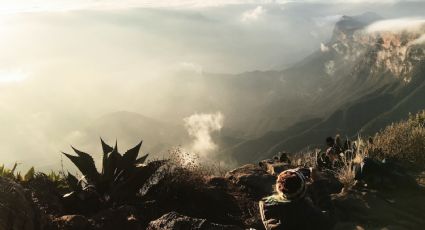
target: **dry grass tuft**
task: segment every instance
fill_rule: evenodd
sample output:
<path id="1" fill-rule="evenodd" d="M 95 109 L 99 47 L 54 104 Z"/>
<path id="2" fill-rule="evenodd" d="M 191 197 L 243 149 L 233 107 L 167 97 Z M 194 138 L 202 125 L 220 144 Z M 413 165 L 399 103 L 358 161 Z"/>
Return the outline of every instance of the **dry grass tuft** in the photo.
<path id="1" fill-rule="evenodd" d="M 185 151 L 181 147 L 177 147 L 168 151 L 168 158 L 171 166 L 179 168 L 183 168 L 199 176 L 224 176 L 228 170 L 222 165 L 218 162 L 206 161 L 205 159 L 201 159 L 198 154 Z"/>
<path id="2" fill-rule="evenodd" d="M 383 130 L 375 135 L 373 139 L 373 143 L 369 143 L 367 150 L 370 156 L 380 159 L 387 158 L 391 158 L 406 162 L 413 162 L 421 164 L 425 164 L 425 110 L 414 115 L 410 115 L 407 120 L 392 124 L 388 126 Z"/>
<path id="3" fill-rule="evenodd" d="M 354 158 L 347 158 L 346 155 L 345 155 L 341 157 L 342 161 L 343 164 L 341 168 L 335 172 L 335 175 L 344 186 L 344 188 L 348 189 L 354 187 L 355 183 L 356 166 L 360 164 L 366 156 L 366 150 L 365 152 L 366 146 L 365 141 L 359 137 L 354 143 L 356 147 Z"/>
<path id="4" fill-rule="evenodd" d="M 291 165 L 295 167 L 309 167 L 316 168 L 317 166 L 317 158 L 321 150 L 319 149 L 316 149 L 312 150 L 305 150 L 307 151 L 297 153 L 292 156 L 291 157 Z"/>

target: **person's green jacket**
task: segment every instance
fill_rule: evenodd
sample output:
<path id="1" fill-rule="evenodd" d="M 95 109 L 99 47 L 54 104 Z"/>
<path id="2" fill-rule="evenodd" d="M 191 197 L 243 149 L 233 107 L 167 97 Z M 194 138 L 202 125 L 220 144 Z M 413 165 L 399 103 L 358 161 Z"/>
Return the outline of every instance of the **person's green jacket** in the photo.
<path id="1" fill-rule="evenodd" d="M 325 230 L 332 229 L 333 223 L 330 218 L 316 207 L 313 204 L 308 198 L 302 198 L 295 201 L 291 201 L 277 195 L 273 195 L 262 199 L 259 203 L 261 216 L 264 225 L 267 230 L 311 230 Z"/>

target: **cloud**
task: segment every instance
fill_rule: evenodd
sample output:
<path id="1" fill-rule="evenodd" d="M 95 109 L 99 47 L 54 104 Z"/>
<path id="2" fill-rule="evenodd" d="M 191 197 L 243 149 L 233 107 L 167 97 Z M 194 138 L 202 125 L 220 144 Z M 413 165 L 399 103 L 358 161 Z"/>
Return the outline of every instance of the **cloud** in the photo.
<path id="1" fill-rule="evenodd" d="M 331 25 L 334 26 L 336 22 L 338 22 L 344 16 L 340 14 L 336 14 L 338 15 L 330 15 L 321 17 L 317 17 L 313 18 L 313 20 L 318 27 L 322 27 Z"/>
<path id="2" fill-rule="evenodd" d="M 243 13 L 241 17 L 241 21 L 247 23 L 259 20 L 260 18 L 266 11 L 262 6 L 257 6 L 257 7 L 251 10 L 249 10 Z"/>
<path id="3" fill-rule="evenodd" d="M 408 31 L 412 32 L 420 30 L 425 28 L 425 19 L 423 18 L 397 18 L 399 19 L 382 20 L 374 23 L 370 25 L 366 28 L 366 31 L 370 33 L 379 32 L 397 32 Z"/>
<path id="4" fill-rule="evenodd" d="M 218 7 L 230 5 L 261 4 L 284 4 L 293 2 L 310 3 L 374 3 L 390 3 L 403 2 L 403 0 L 323 0 L 305 0 L 301 1 L 289 0 L 154 0 L 122 0 L 118 1 L 114 0 L 75 0 L 71 1 L 65 0 L 1 0 L 0 14 L 5 14 L 27 12 L 65 11 L 78 10 L 93 10 L 124 9 L 144 7 L 145 8 L 193 8 L 214 7 Z"/>
<path id="5" fill-rule="evenodd" d="M 202 74 L 203 72 L 203 67 L 200 65 L 196 63 L 188 62 L 182 62 L 178 64 L 178 70 L 182 71 L 193 72 L 197 74 Z"/>
<path id="6" fill-rule="evenodd" d="M 422 34 L 419 38 L 411 42 L 411 44 L 417 45 L 421 44 L 425 44 L 425 34 Z"/>
<path id="7" fill-rule="evenodd" d="M 216 132 L 221 130 L 223 126 L 224 118 L 223 114 L 220 112 L 206 114 L 205 113 L 199 114 L 197 113 L 185 118 L 184 119 L 184 124 L 187 131 L 190 136 L 194 138 L 191 148 L 192 151 L 204 156 L 217 148 L 217 146 L 212 139 L 212 133 Z"/>
<path id="8" fill-rule="evenodd" d="M 283 0 L 158 0 L 154 1 L 148 0 L 124 0 L 120 1 L 112 0 L 105 0 L 101 1 L 95 0 L 76 0 L 72 1 L 62 0 L 1 0 L 0 13 L 6 14 L 10 13 L 31 12 L 62 11 L 79 10 L 86 9 L 95 10 L 122 9 L 137 8 L 141 7 L 146 8 L 191 8 L 214 7 L 219 7 L 229 5 L 256 4 L 283 4 L 293 1 Z"/>
<path id="9" fill-rule="evenodd" d="M 329 47 L 322 43 L 321 42 L 320 47 L 321 52 L 328 52 L 329 51 Z"/>

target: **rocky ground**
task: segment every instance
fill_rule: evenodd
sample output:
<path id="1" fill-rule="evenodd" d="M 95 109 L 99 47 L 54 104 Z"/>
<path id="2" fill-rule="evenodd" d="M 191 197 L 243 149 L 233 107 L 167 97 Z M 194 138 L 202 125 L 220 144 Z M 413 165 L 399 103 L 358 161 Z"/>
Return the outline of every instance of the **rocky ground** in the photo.
<path id="1" fill-rule="evenodd" d="M 223 176 L 210 176 L 200 175 L 185 169 L 173 170 L 173 176 L 164 178 L 150 188 L 143 197 L 134 203 L 114 205 L 107 207 L 99 207 L 95 212 L 82 214 L 69 212 L 66 205 L 61 201 L 62 192 L 55 185 L 40 174 L 31 181 L 23 183 L 17 183 L 10 179 L 0 177 L 0 229 L 21 230 L 48 230 L 67 229 L 71 230 L 114 229 L 148 229 L 152 230 L 167 229 L 206 229 L 211 230 L 264 229 L 260 219 L 257 203 L 262 197 L 272 194 L 276 173 L 292 166 L 284 163 L 263 163 L 259 165 L 248 164 L 228 172 Z M 330 176 L 326 176 L 325 183 L 321 184 L 319 188 L 311 188 L 313 198 L 316 190 L 331 192 L 332 203 L 335 208 L 336 229 L 422 229 L 425 224 L 425 193 L 421 187 L 413 188 L 390 186 L 378 188 L 363 183 L 359 183 L 350 189 L 343 189 L 339 181 Z M 425 172 L 416 173 L 419 184 L 424 184 Z"/>

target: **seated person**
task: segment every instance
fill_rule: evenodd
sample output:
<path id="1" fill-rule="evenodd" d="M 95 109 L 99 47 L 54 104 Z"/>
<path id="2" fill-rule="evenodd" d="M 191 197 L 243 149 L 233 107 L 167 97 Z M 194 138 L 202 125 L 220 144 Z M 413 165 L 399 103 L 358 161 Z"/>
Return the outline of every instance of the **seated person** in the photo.
<path id="1" fill-rule="evenodd" d="M 259 204 L 261 217 L 264 225 L 267 230 L 284 230 L 301 229 L 305 230 L 314 229 L 330 229 L 333 227 L 333 223 L 328 215 L 317 208 L 308 197 L 305 196 L 307 188 L 306 182 L 307 178 L 306 173 L 300 170 L 287 170 L 279 174 L 276 183 L 276 190 L 277 194 L 262 199 Z"/>

